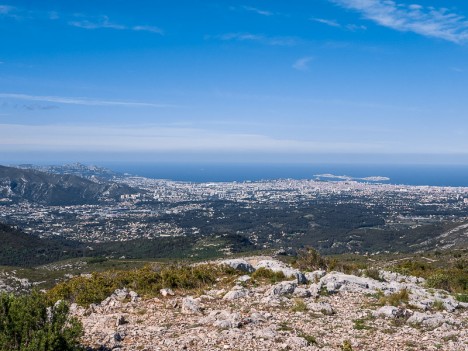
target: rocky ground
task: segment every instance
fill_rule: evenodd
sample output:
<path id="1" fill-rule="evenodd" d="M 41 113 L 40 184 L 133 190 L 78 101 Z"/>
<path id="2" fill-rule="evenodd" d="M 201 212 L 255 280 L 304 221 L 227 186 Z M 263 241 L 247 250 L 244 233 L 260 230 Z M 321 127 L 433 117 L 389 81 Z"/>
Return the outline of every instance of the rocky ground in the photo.
<path id="1" fill-rule="evenodd" d="M 254 257 L 220 262 L 246 272 L 236 282 L 234 286 L 223 284 L 222 280 L 211 289 L 187 296 L 163 288 L 159 298 L 144 300 L 132 291 L 118 290 L 100 304 L 83 308 L 72 304 L 72 313 L 82 321 L 85 331 L 83 342 L 91 350 L 256 350 L 422 350 L 454 350 L 463 351 L 468 349 L 468 305 L 458 302 L 446 292 L 426 289 L 422 279 L 381 271 L 379 280 L 340 273 L 319 271 L 303 273 L 269 257 Z M 253 284 L 250 274 L 260 267 L 283 272 L 293 279 L 275 284 Z M 408 301 L 402 304 L 391 299 L 403 291 L 408 292 Z M 382 298 L 388 302 L 400 306 L 382 305 Z"/>

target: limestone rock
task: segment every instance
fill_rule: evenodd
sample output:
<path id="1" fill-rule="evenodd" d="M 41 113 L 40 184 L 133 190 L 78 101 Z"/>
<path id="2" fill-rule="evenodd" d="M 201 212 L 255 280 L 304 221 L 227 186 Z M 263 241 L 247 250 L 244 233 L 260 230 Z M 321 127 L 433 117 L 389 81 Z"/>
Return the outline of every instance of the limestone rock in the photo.
<path id="1" fill-rule="evenodd" d="M 242 298 L 247 297 L 249 293 L 249 290 L 244 288 L 240 288 L 240 289 L 235 287 L 235 288 L 224 295 L 223 299 L 226 300 L 234 300 Z"/>
<path id="2" fill-rule="evenodd" d="M 272 286 L 264 295 L 277 296 L 289 295 L 293 294 L 298 284 L 294 281 L 284 281 Z"/>
<path id="3" fill-rule="evenodd" d="M 198 301 L 191 297 L 187 297 L 182 300 L 182 313 L 187 314 L 193 314 L 200 313 L 202 309 L 201 308 Z"/>
<path id="4" fill-rule="evenodd" d="M 169 296 L 173 296 L 176 294 L 171 290 L 173 289 L 167 288 L 162 288 L 164 289 L 160 289 L 160 294 L 165 297 Z"/>
<path id="5" fill-rule="evenodd" d="M 304 274 L 297 269 L 288 266 L 281 261 L 273 260 L 261 260 L 254 265 L 254 268 L 257 269 L 262 268 L 269 269 L 275 272 L 281 272 L 287 277 L 295 278 L 298 284 L 306 284 L 307 280 Z"/>
<path id="6" fill-rule="evenodd" d="M 311 302 L 307 304 L 307 309 L 312 311 L 315 312 L 320 312 L 325 315 L 332 315 L 335 313 L 334 310 L 330 304 L 326 302 Z"/>
<path id="7" fill-rule="evenodd" d="M 444 315 L 440 313 L 432 314 L 417 312 L 415 312 L 407 321 L 408 324 L 420 325 L 421 326 L 431 328 L 437 328 L 449 320 L 445 319 Z"/>
<path id="8" fill-rule="evenodd" d="M 317 271 L 309 272 L 308 272 L 304 274 L 306 278 L 309 283 L 315 283 L 319 281 L 326 273 L 326 271 L 322 270 L 315 270 Z"/>
<path id="9" fill-rule="evenodd" d="M 220 262 L 220 264 L 224 264 L 234 269 L 249 273 L 251 273 L 255 271 L 254 267 L 244 259 L 231 259 L 229 260 L 224 260 Z"/>

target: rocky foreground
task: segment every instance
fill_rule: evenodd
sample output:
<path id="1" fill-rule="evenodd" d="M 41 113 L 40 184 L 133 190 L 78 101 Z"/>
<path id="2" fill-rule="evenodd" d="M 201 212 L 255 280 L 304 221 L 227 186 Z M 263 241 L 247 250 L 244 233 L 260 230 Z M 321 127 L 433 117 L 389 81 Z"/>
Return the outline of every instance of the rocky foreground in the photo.
<path id="1" fill-rule="evenodd" d="M 424 288 L 424 279 L 380 271 L 380 280 L 334 272 L 319 271 L 304 273 L 290 267 L 270 257 L 255 257 L 251 258 L 219 261 L 246 273 L 236 280 L 235 284 L 227 285 L 221 280 L 212 289 L 185 296 L 167 289 L 162 289 L 160 297 L 146 300 L 142 299 L 135 293 L 126 289 L 118 290 L 99 304 L 92 304 L 87 309 L 73 304 L 70 311 L 82 321 L 85 331 L 83 342 L 91 350 L 172 350 L 373 350 L 453 350 L 464 351 L 468 349 L 468 304 L 458 302 L 445 291 Z M 252 284 L 250 274 L 261 267 L 282 272 L 292 279 L 275 284 Z"/>

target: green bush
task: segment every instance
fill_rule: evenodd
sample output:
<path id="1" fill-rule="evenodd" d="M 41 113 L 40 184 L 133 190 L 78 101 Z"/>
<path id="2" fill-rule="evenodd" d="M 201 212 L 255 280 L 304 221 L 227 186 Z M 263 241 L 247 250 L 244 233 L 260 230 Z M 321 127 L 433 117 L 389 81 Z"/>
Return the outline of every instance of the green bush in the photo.
<path id="1" fill-rule="evenodd" d="M 68 301 L 75 302 L 83 306 L 100 302 L 110 295 L 117 289 L 121 289 L 125 287 L 135 291 L 141 295 L 151 297 L 157 295 L 162 288 L 169 288 L 177 290 L 192 290 L 204 288 L 212 285 L 216 283 L 218 278 L 225 276 L 229 277 L 237 275 L 239 273 L 232 268 L 225 266 L 204 264 L 195 266 L 181 265 L 159 267 L 149 266 L 139 269 L 128 271 L 110 271 L 98 273 L 93 273 L 91 277 L 76 277 L 57 285 L 48 292 L 48 296 L 53 300 L 63 299 Z"/>
<path id="2" fill-rule="evenodd" d="M 442 289 L 452 293 L 466 293 L 468 290 L 468 274 L 465 270 L 453 269 L 448 270 L 439 270 L 428 276 L 426 282 L 426 286 L 430 288 Z"/>
<path id="3" fill-rule="evenodd" d="M 320 255 L 318 251 L 313 248 L 306 248 L 298 252 L 298 257 L 295 263 L 297 268 L 303 271 L 311 271 L 321 269 L 328 269 L 328 264 L 327 260 Z"/>
<path id="4" fill-rule="evenodd" d="M 388 305 L 397 307 L 401 305 L 405 305 L 408 303 L 409 299 L 409 292 L 407 289 L 403 289 L 399 291 L 389 295 L 383 296 L 379 299 L 379 303 L 382 305 Z"/>
<path id="5" fill-rule="evenodd" d="M 279 271 L 280 272 L 275 272 L 269 269 L 263 267 L 259 267 L 253 274 L 252 272 L 251 278 L 256 281 L 267 281 L 273 284 L 287 279 L 288 277 L 285 276 L 283 272 Z"/>
<path id="6" fill-rule="evenodd" d="M 341 346 L 341 350 L 344 351 L 353 351 L 352 345 L 350 341 L 349 340 L 345 340 Z"/>
<path id="7" fill-rule="evenodd" d="M 443 267 L 434 267 L 425 262 L 408 260 L 400 263 L 392 268 L 392 270 L 402 274 L 422 277 L 426 279 L 426 286 L 429 288 L 442 289 L 452 293 L 466 294 L 468 291 L 468 267 L 465 259 L 456 259 L 458 260 L 445 262 Z"/>
<path id="8" fill-rule="evenodd" d="M 369 268 L 364 271 L 364 275 L 369 278 L 371 278 L 378 281 L 383 281 L 383 280 L 380 276 L 379 270 L 374 268 Z"/>
<path id="9" fill-rule="evenodd" d="M 0 294 L 0 351 L 68 351 L 79 350 L 79 339 L 82 334 L 82 328 L 80 323 L 76 319 L 68 317 L 68 305 L 63 302 L 49 308 L 44 294 L 38 292 L 34 292 L 29 295 L 20 296 L 16 296 L 4 293 Z"/>
<path id="10" fill-rule="evenodd" d="M 336 258 L 332 258 L 322 257 L 318 251 L 313 248 L 306 248 L 298 252 L 298 256 L 295 262 L 294 261 L 294 266 L 302 271 L 312 271 L 316 270 L 321 269 L 329 271 L 339 271 L 348 274 L 355 274 L 359 275 L 359 269 L 365 269 L 367 265 L 351 262 L 351 263 L 340 261 Z"/>
<path id="11" fill-rule="evenodd" d="M 433 272 L 433 268 L 427 263 L 422 261 L 414 260 L 406 260 L 393 267 L 392 271 L 405 275 L 409 275 L 421 277 L 425 277 L 432 272 Z"/>

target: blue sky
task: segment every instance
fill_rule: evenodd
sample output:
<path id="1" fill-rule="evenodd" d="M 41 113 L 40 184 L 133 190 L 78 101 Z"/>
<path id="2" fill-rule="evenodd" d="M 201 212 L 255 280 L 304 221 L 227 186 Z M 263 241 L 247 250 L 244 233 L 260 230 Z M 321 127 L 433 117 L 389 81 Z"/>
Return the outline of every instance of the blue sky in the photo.
<path id="1" fill-rule="evenodd" d="M 8 1 L 0 1 L 0 162 L 87 161 L 137 160 L 144 161 L 327 162 L 468 163 L 468 3 L 452 0 L 408 0 L 210 1 Z"/>

